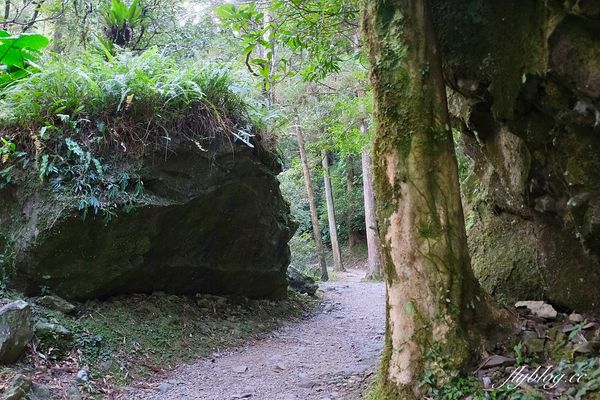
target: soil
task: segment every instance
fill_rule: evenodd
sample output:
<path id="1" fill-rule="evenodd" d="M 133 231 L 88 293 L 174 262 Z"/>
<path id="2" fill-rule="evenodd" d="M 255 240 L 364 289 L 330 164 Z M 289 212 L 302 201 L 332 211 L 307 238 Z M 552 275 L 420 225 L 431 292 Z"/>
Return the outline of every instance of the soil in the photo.
<path id="1" fill-rule="evenodd" d="M 263 400 L 291 400 L 360 399 L 375 372 L 383 345 L 385 318 L 385 288 L 383 283 L 363 282 L 364 271 L 352 270 L 345 273 L 338 273 L 336 281 L 321 284 L 319 294 L 323 302 L 309 319 L 291 323 L 261 339 L 247 343 L 241 347 L 174 369 L 158 380 L 131 388 L 123 396 L 128 399 L 195 399 L 218 400 L 240 399 Z"/>

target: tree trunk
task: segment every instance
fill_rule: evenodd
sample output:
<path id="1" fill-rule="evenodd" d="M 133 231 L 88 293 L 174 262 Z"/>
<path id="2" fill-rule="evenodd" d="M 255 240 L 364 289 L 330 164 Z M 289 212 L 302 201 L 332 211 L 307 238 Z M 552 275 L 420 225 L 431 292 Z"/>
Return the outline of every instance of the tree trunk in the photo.
<path id="1" fill-rule="evenodd" d="M 419 379 L 425 371 L 439 371 L 439 363 L 425 354 L 439 348 L 441 357 L 447 357 L 446 370 L 462 371 L 473 363 L 481 351 L 485 334 L 499 333 L 499 320 L 508 321 L 483 293 L 472 272 L 469 259 L 459 187 L 457 165 L 449 123 L 446 95 L 440 58 L 426 0 L 372 0 L 367 2 L 364 26 L 372 68 L 371 75 L 375 104 L 376 130 L 374 144 L 374 169 L 381 237 L 384 241 L 383 252 L 387 291 L 387 318 L 386 341 L 381 380 L 383 399 L 424 399 L 428 387 L 419 384 Z"/>
<path id="2" fill-rule="evenodd" d="M 298 122 L 296 122 L 295 129 L 297 142 L 299 149 L 305 184 L 307 195 L 309 201 L 311 218 L 314 239 L 319 259 L 322 274 L 321 278 L 324 282 L 328 280 L 328 273 L 326 264 L 324 247 L 321 235 L 321 231 L 319 222 L 316 202 L 314 193 L 313 184 L 311 179 L 310 170 L 305 149 L 304 139 L 301 128 Z"/>
<path id="3" fill-rule="evenodd" d="M 10 16 L 11 2 L 11 0 L 5 0 L 4 18 L 4 22 L 3 24 L 5 28 L 6 26 L 8 22 L 7 22 Z"/>
<path id="4" fill-rule="evenodd" d="M 332 189 L 329 164 L 329 156 L 328 152 L 323 150 L 322 155 L 323 174 L 326 196 L 326 200 L 329 228 L 333 254 L 334 264 L 335 271 L 345 271 L 342 260 L 340 247 L 339 244 L 337 232 L 337 227 L 335 215 L 335 210 Z"/>
<path id="5" fill-rule="evenodd" d="M 346 160 L 347 164 L 346 171 L 346 188 L 349 193 L 353 191 L 355 187 L 354 155 L 348 155 Z M 348 246 L 351 253 L 354 254 L 354 252 L 361 240 L 361 233 L 355 230 L 348 223 Z M 348 208 L 346 217 L 349 222 L 352 218 L 353 210 L 349 209 Z"/>
<path id="6" fill-rule="evenodd" d="M 363 178 L 363 192 L 367 243 L 368 255 L 368 271 L 367 278 L 372 279 L 379 279 L 382 277 L 381 256 L 381 246 L 377 223 L 374 192 L 373 187 L 373 180 L 371 168 L 371 159 L 368 148 L 365 148 L 362 153 L 361 159 Z M 361 130 L 366 136 L 367 132 L 366 121 L 363 119 L 361 122 Z"/>
<path id="7" fill-rule="evenodd" d="M 373 179 L 371 167 L 372 162 L 369 147 L 362 150 L 361 162 L 363 177 L 363 194 L 368 255 L 368 266 L 367 279 L 373 279 L 377 280 L 382 278 L 381 246 L 376 215 L 376 204 L 373 186 Z M 368 135 L 368 130 L 365 106 L 361 103 L 361 109 L 360 130 L 363 135 Z M 355 37 L 354 44 L 356 53 L 360 55 L 361 51 L 360 34 L 357 30 Z M 357 90 L 357 96 L 360 100 L 365 98 L 365 91 L 362 87 Z"/>

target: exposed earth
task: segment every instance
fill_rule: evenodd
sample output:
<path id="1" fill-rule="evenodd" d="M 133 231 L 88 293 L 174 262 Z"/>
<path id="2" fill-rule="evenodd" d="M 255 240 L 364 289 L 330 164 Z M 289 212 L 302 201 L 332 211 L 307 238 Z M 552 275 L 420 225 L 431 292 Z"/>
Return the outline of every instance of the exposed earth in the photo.
<path id="1" fill-rule="evenodd" d="M 266 337 L 230 351 L 177 368 L 153 383 L 134 386 L 123 394 L 122 398 L 133 399 L 195 399 L 218 400 L 240 399 L 283 400 L 360 399 L 377 367 L 380 352 L 383 346 L 385 315 L 385 288 L 383 283 L 362 282 L 364 271 L 354 270 L 345 273 L 339 273 L 336 281 L 322 284 L 319 291 L 324 301 L 311 318 L 284 326 Z"/>

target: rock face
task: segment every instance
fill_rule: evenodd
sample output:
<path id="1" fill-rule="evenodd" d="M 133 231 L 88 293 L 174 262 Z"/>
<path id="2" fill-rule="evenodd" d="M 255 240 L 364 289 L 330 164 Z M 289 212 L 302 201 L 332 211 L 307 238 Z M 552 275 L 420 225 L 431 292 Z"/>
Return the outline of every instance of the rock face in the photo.
<path id="1" fill-rule="evenodd" d="M 67 299 L 81 300 L 130 293 L 159 291 L 178 294 L 210 293 L 215 294 L 239 294 L 254 298 L 284 298 L 287 292 L 286 270 L 290 257 L 288 242 L 297 227 L 289 215 L 289 207 L 281 195 L 276 177 L 281 169 L 276 157 L 258 144 L 253 148 L 223 139 L 201 146 L 183 138 L 173 138 L 166 154 L 164 149 L 148 153 L 130 167 L 144 184 L 144 194 L 131 213 L 120 212 L 107 223 L 101 216 L 89 216 L 84 220 L 76 204 L 66 203 L 52 190 L 21 185 L 0 191 L 0 254 L 4 253 L 4 273 L 9 287 L 36 296 L 44 287 Z"/>
<path id="2" fill-rule="evenodd" d="M 464 181 L 467 223 L 475 273 L 488 290 L 509 303 L 525 298 L 542 299 L 560 307 L 582 310 L 598 310 L 600 306 L 600 188 L 600 38 L 600 8 L 595 1 L 564 1 L 510 0 L 499 2 L 479 0 L 435 0 L 432 5 L 435 23 L 443 54 L 449 95 L 449 105 L 455 124 L 461 131 L 464 152 L 472 159 L 472 174 Z"/>
<path id="3" fill-rule="evenodd" d="M 28 303 L 20 300 L 8 304 L 0 308 L 0 364 L 8 364 L 14 362 L 20 357 L 28 343 L 30 342 L 33 336 L 33 326 L 31 308 Z"/>

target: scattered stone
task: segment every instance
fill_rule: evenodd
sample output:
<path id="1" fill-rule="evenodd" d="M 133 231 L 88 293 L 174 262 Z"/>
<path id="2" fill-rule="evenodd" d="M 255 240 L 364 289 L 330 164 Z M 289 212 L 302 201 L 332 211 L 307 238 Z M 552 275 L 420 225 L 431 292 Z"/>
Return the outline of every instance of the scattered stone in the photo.
<path id="1" fill-rule="evenodd" d="M 36 301 L 36 303 L 45 307 L 52 310 L 60 312 L 64 314 L 71 314 L 76 310 L 76 306 L 72 304 L 58 296 L 52 295 L 48 295 L 38 298 Z"/>
<path id="2" fill-rule="evenodd" d="M 515 308 L 527 308 L 532 314 L 541 318 L 548 319 L 555 319 L 558 314 L 556 310 L 549 304 L 548 304 L 543 301 L 520 301 L 515 304 Z"/>
<path id="3" fill-rule="evenodd" d="M 50 390 L 46 387 L 33 382 L 27 377 L 21 374 L 17 374 L 13 379 L 3 396 L 3 400 L 47 400 L 51 399 L 51 395 Z"/>
<path id="4" fill-rule="evenodd" d="M 493 355 L 486 360 L 484 361 L 483 368 L 490 368 L 502 366 L 508 366 L 513 365 L 515 361 L 514 359 L 498 355 Z"/>
<path id="5" fill-rule="evenodd" d="M 61 339 L 66 341 L 70 341 L 73 339 L 73 335 L 71 331 L 60 325 L 52 323 L 46 322 L 37 322 L 34 326 L 34 332 L 36 336 L 40 337 L 48 335 L 52 335 L 58 339 Z"/>
<path id="6" fill-rule="evenodd" d="M 83 399 L 80 391 L 76 384 L 71 384 L 67 390 L 67 394 L 68 400 L 81 400 Z"/>
<path id="7" fill-rule="evenodd" d="M 538 333 L 531 331 L 524 331 L 522 334 L 522 341 L 526 348 L 528 354 L 540 354 L 544 352 L 545 340 L 538 337 Z"/>
<path id="8" fill-rule="evenodd" d="M 588 354 L 594 352 L 595 348 L 594 344 L 591 342 L 582 342 L 584 343 L 580 343 L 574 347 L 574 351 L 575 353 Z"/>
<path id="9" fill-rule="evenodd" d="M 312 278 L 304 274 L 296 269 L 292 266 L 289 266 L 287 272 L 287 278 L 289 286 L 293 289 L 301 293 L 305 293 L 312 296 L 317 292 L 318 286 Z"/>
<path id="10" fill-rule="evenodd" d="M 85 382 L 89 381 L 89 377 L 87 368 L 83 368 L 78 371 L 76 376 L 76 380 L 80 382 Z"/>
<path id="11" fill-rule="evenodd" d="M 490 389 L 492 387 L 492 383 L 491 378 L 487 377 L 484 377 L 482 381 L 485 389 Z"/>
<path id="12" fill-rule="evenodd" d="M 173 386 L 167 383 L 163 383 L 161 384 L 160 384 L 158 389 L 161 394 L 164 394 L 169 391 L 172 387 Z"/>
<path id="13" fill-rule="evenodd" d="M 302 381 L 298 386 L 302 388 L 312 389 L 313 387 L 317 385 L 318 384 L 314 381 Z"/>
<path id="14" fill-rule="evenodd" d="M 251 393 L 243 393 L 245 394 L 234 395 L 230 398 L 233 399 L 243 399 L 250 398 L 254 395 Z"/>
<path id="15" fill-rule="evenodd" d="M 32 385 L 31 380 L 23 375 L 19 374 L 14 377 L 9 386 L 4 394 L 4 400 L 18 400 L 25 399 L 26 395 L 30 392 Z"/>
<path id="16" fill-rule="evenodd" d="M 248 367 L 246 366 L 237 366 L 233 368 L 233 372 L 240 374 L 246 373 L 248 371 Z"/>
<path id="17" fill-rule="evenodd" d="M 287 370 L 287 368 L 284 364 L 280 363 L 277 363 L 273 368 L 274 371 L 277 372 L 281 372 Z"/>
<path id="18" fill-rule="evenodd" d="M 569 315 L 569 321 L 573 322 L 574 323 L 580 323 L 584 321 L 584 317 L 581 314 L 573 313 Z"/>
<path id="19" fill-rule="evenodd" d="M 31 308 L 29 304 L 21 300 L 17 300 L 0 308 L 0 364 L 8 364 L 14 362 L 20 357 L 28 343 L 30 342 L 33 336 L 33 322 L 31 316 Z"/>

